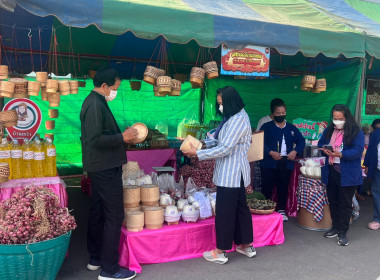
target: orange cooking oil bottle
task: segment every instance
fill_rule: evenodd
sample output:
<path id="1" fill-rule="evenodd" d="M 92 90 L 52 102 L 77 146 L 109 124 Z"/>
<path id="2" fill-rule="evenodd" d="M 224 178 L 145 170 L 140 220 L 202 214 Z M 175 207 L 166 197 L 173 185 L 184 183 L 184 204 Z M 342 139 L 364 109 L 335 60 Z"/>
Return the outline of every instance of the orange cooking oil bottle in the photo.
<path id="1" fill-rule="evenodd" d="M 22 154 L 22 148 L 17 139 L 14 139 L 11 145 L 11 159 L 12 177 L 10 178 L 14 179 L 18 179 L 22 178 L 22 167 L 23 163 Z"/>
<path id="2" fill-rule="evenodd" d="M 10 146 L 6 138 L 3 138 L 0 145 L 0 162 L 4 162 L 9 164 L 10 170 L 10 174 L 11 172 L 11 159 L 10 150 Z M 11 178 L 11 173 L 9 177 Z"/>
<path id="3" fill-rule="evenodd" d="M 33 178 L 34 176 L 34 153 L 32 145 L 29 141 L 29 139 L 25 139 L 23 145 L 22 144 L 23 158 L 23 178 Z"/>
<path id="4" fill-rule="evenodd" d="M 34 177 L 44 177 L 45 175 L 45 153 L 44 148 L 39 138 L 37 138 L 35 139 L 34 148 Z"/>
<path id="5" fill-rule="evenodd" d="M 51 138 L 47 137 L 45 139 L 45 145 L 46 157 L 45 162 L 46 162 L 45 166 L 46 172 L 46 176 L 51 177 L 55 176 L 57 175 L 56 160 L 56 148 Z"/>

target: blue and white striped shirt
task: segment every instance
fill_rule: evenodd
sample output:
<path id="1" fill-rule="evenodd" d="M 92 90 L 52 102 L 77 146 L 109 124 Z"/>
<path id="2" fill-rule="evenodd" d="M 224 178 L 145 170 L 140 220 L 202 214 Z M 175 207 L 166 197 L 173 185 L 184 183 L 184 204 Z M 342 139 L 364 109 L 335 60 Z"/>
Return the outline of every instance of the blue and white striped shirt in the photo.
<path id="1" fill-rule="evenodd" d="M 230 118 L 223 126 L 219 133 L 218 140 L 212 139 L 204 139 L 207 149 L 197 151 L 198 160 L 216 159 L 213 181 L 215 185 L 222 187 L 238 188 L 240 187 L 241 177 L 243 174 L 244 184 L 246 188 L 251 182 L 250 173 L 250 166 L 248 160 L 247 152 L 250 146 L 252 132 L 249 118 L 245 110 L 243 108 L 241 111 Z"/>

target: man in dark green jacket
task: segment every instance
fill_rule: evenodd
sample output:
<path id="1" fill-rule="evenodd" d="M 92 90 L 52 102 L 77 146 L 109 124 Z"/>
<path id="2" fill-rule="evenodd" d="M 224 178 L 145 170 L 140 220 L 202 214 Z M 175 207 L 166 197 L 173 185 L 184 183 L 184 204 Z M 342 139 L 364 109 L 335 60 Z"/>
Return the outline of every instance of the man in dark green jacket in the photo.
<path id="1" fill-rule="evenodd" d="M 122 223 L 124 218 L 122 172 L 122 165 L 127 162 L 125 143 L 133 142 L 137 135 L 137 130 L 130 128 L 121 132 L 107 103 L 115 98 L 121 81 L 116 70 L 109 68 L 104 68 L 97 72 L 93 80 L 94 89 L 83 102 L 80 115 L 81 125 L 81 135 L 83 168 L 88 174 L 91 181 L 91 206 L 88 224 L 87 246 L 90 254 L 90 260 L 87 266 L 88 270 L 96 270 L 101 268 L 99 279 L 131 279 L 136 276 L 135 272 L 118 266 L 119 256 L 118 250 Z"/>

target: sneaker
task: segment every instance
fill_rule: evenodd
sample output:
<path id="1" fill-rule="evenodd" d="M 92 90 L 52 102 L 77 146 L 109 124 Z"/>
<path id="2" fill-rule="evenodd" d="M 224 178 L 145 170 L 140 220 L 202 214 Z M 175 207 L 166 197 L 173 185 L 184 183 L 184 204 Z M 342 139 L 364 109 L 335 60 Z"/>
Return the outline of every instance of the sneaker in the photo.
<path id="1" fill-rule="evenodd" d="M 256 256 L 256 251 L 255 249 L 252 245 L 248 247 L 243 249 L 241 246 L 238 246 L 236 249 L 237 252 L 247 256 L 251 258 L 255 256 Z"/>
<path id="2" fill-rule="evenodd" d="M 345 233 L 339 233 L 338 236 L 338 245 L 343 246 L 348 246 L 349 244 L 348 240 Z"/>
<path id="3" fill-rule="evenodd" d="M 283 219 L 283 221 L 288 221 L 288 217 L 285 212 L 284 210 L 279 210 L 278 213 L 282 215 Z"/>
<path id="4" fill-rule="evenodd" d="M 208 251 L 203 253 L 203 258 L 207 260 L 208 261 L 220 264 L 224 264 L 228 262 L 228 258 L 226 253 L 219 254 L 215 254 L 214 251 Z"/>
<path id="5" fill-rule="evenodd" d="M 132 279 L 137 276 L 136 272 L 130 270 L 125 268 L 120 268 L 119 271 L 114 274 L 110 274 L 102 270 L 101 270 L 98 280 L 111 280 L 115 279 L 124 280 L 128 280 Z"/>
<path id="6" fill-rule="evenodd" d="M 338 236 L 338 230 L 334 229 L 330 229 L 332 230 L 326 232 L 324 235 L 325 238 L 334 238 Z"/>
<path id="7" fill-rule="evenodd" d="M 87 265 L 87 269 L 91 271 L 94 271 L 100 268 L 101 264 L 101 263 L 100 259 L 95 258 L 91 257 L 90 258 L 89 263 Z"/>

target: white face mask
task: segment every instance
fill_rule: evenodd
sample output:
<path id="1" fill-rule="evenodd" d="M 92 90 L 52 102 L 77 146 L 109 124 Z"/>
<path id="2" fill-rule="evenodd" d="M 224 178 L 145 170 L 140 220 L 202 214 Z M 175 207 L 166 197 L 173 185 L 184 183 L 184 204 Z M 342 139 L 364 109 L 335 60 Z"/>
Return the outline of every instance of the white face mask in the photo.
<path id="1" fill-rule="evenodd" d="M 109 96 L 105 96 L 106 101 L 111 101 L 115 99 L 117 95 L 117 90 L 110 90 L 110 92 Z"/>
<path id="2" fill-rule="evenodd" d="M 338 120 L 333 120 L 333 122 L 336 128 L 339 129 L 343 129 L 345 122 L 346 121 Z"/>
<path id="3" fill-rule="evenodd" d="M 219 110 L 222 114 L 223 112 L 223 105 L 219 105 Z"/>

